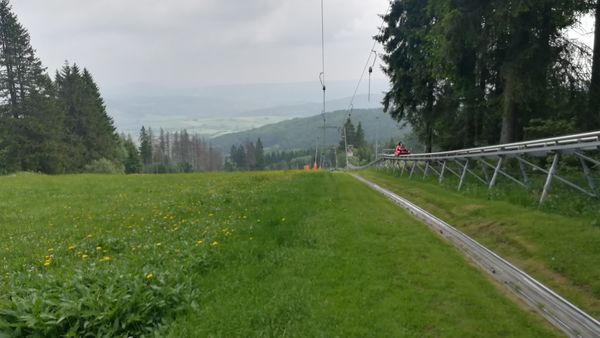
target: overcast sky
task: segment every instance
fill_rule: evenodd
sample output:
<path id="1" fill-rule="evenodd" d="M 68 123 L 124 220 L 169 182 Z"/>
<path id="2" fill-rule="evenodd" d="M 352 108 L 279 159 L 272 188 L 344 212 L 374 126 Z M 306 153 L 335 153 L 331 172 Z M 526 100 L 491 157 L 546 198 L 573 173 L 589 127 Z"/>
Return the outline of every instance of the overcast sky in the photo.
<path id="1" fill-rule="evenodd" d="M 147 83 L 186 87 L 207 85 L 317 81 L 321 66 L 321 50 L 320 0 L 57 0 L 12 0 L 13 7 L 20 20 L 29 29 L 33 46 L 51 74 L 67 60 L 88 68 L 102 87 L 115 87 L 135 83 Z M 388 0 L 325 0 L 326 68 L 328 80 L 357 80 L 373 43 L 372 38 L 382 21 L 378 16 L 387 10 Z M 373 77 L 384 78 L 378 69 Z"/>

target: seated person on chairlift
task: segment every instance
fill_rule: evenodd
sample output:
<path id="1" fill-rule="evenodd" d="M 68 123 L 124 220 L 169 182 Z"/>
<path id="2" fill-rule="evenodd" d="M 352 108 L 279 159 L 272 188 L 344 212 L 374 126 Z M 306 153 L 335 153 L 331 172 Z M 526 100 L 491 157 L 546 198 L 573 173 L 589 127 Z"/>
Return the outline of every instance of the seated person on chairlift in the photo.
<path id="1" fill-rule="evenodd" d="M 396 147 L 394 155 L 397 156 L 406 155 L 410 154 L 410 151 L 401 143 L 403 142 L 399 142 Z"/>

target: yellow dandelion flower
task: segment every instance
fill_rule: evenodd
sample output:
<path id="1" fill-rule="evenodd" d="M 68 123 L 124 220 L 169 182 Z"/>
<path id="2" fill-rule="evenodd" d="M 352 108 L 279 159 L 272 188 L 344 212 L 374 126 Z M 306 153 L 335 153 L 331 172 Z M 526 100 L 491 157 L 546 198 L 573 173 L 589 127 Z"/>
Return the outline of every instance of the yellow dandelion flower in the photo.
<path id="1" fill-rule="evenodd" d="M 200 240 L 196 241 L 196 246 L 199 246 L 203 244 L 203 240 Z"/>
<path id="2" fill-rule="evenodd" d="M 51 265 L 51 261 L 50 260 L 46 260 L 45 262 L 44 260 L 43 266 L 46 267 L 50 266 Z"/>
<path id="3" fill-rule="evenodd" d="M 101 262 L 107 262 L 111 260 L 112 259 L 108 256 L 105 256 L 101 258 L 100 261 Z"/>
<path id="4" fill-rule="evenodd" d="M 97 251 L 101 251 L 102 249 L 102 247 L 101 246 L 97 246 L 96 249 Z"/>
<path id="5" fill-rule="evenodd" d="M 93 235 L 92 234 L 88 234 L 87 237 L 89 239 L 93 238 Z"/>
<path id="6" fill-rule="evenodd" d="M 77 247 L 74 245 L 72 245 L 68 247 L 68 250 L 72 251 L 73 250 Z"/>
<path id="7" fill-rule="evenodd" d="M 162 244 L 163 243 L 159 242 L 155 244 L 157 247 L 161 246 Z"/>
<path id="8" fill-rule="evenodd" d="M 215 246 L 219 245 L 219 242 L 217 241 L 213 241 L 211 244 L 211 246 L 215 247 Z"/>
<path id="9" fill-rule="evenodd" d="M 154 276 L 153 273 L 147 273 L 145 276 L 146 279 L 149 280 L 153 279 Z"/>
<path id="10" fill-rule="evenodd" d="M 48 252 L 53 252 L 54 250 L 54 248 L 50 248 L 49 247 Z"/>
<path id="11" fill-rule="evenodd" d="M 81 257 L 83 259 L 87 259 L 89 256 L 86 254 L 82 254 Z"/>

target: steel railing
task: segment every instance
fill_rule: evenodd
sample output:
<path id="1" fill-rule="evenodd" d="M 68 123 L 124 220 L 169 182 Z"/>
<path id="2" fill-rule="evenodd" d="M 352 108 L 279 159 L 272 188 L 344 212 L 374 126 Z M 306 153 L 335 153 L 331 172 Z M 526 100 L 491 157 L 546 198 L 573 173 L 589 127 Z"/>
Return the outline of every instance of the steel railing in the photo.
<path id="1" fill-rule="evenodd" d="M 425 178 L 433 173 L 439 176 L 440 184 L 444 179 L 445 175 L 449 173 L 459 178 L 458 190 L 464 186 L 466 175 L 470 174 L 491 189 L 495 186 L 499 177 L 503 176 L 524 187 L 529 187 L 530 183 L 527 168 L 546 174 L 544 188 L 540 197 L 540 205 L 547 198 L 552 182 L 555 179 L 586 195 L 596 198 L 600 197 L 592 174 L 594 169 L 600 166 L 600 161 L 584 153 L 600 149 L 600 131 L 528 141 L 451 151 L 411 154 L 396 156 L 386 152 L 379 155 L 380 161 L 375 165 L 401 170 L 401 175 L 409 171 L 409 177 L 413 177 L 416 170 L 422 171 Z M 565 156 L 574 156 L 578 158 L 588 186 L 584 187 L 562 176 L 557 173 L 559 161 Z M 526 159 L 525 156 L 536 157 L 542 157 L 553 156 L 552 165 L 547 169 Z M 518 178 L 502 168 L 512 159 L 517 160 L 522 177 Z M 475 172 L 474 163 L 479 163 L 482 173 Z M 493 169 L 493 175 L 488 174 L 487 169 Z M 489 163 L 493 159 L 496 163 Z"/>

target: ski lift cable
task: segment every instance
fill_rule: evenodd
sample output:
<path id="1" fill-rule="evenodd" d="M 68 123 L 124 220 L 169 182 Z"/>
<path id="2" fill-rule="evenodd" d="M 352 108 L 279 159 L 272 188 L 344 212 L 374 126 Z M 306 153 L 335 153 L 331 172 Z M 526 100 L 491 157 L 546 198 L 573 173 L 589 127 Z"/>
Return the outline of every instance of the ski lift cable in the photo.
<path id="1" fill-rule="evenodd" d="M 353 112 L 354 106 L 354 101 L 361 84 L 368 69 L 369 73 L 369 94 L 368 99 L 370 103 L 371 79 L 371 75 L 374 67 L 377 60 L 377 52 L 374 50 L 377 45 L 377 40 L 375 40 L 369 52 L 369 54 L 362 71 L 359 79 L 356 86 L 348 107 L 348 118 L 350 118 Z M 382 32 L 385 21 L 385 16 L 390 12 L 393 0 L 389 0 L 388 8 L 383 16 L 381 25 L 378 30 L 378 34 Z M 345 122 L 344 120 L 341 128 L 344 132 L 344 138 L 346 143 L 346 131 L 344 126 Z M 345 144 L 346 149 L 344 150 L 346 155 L 346 168 L 348 166 L 347 144 Z M 373 58 L 372 63 L 369 68 L 372 56 Z"/>
<path id="2" fill-rule="evenodd" d="M 365 74 L 369 68 L 369 65 L 374 54 L 375 54 L 375 59 L 373 60 L 373 64 L 371 68 L 373 67 L 376 61 L 377 54 L 376 53 L 375 48 L 378 42 L 375 40 L 373 43 L 372 47 L 369 52 L 369 54 L 364 66 L 361 74 L 350 102 L 350 106 L 353 106 L 354 101 L 361 84 L 364 78 Z M 378 30 L 379 33 L 382 32 L 385 21 L 385 15 L 387 15 L 391 9 L 392 1 L 390 1 L 387 9 L 382 20 L 382 22 Z"/>
<path id="3" fill-rule="evenodd" d="M 322 141 L 325 145 L 326 129 L 325 130 L 326 123 L 326 117 L 325 113 L 326 109 L 326 95 L 325 72 L 325 49 L 324 26 L 324 0 L 321 0 L 321 28 L 322 56 L 322 70 L 319 75 L 319 79 L 322 87 L 323 95 L 323 105 L 322 109 L 323 127 L 323 139 Z M 317 138 L 317 142 L 315 154 L 315 166 L 317 163 L 318 157 L 318 150 L 319 146 L 318 137 Z"/>
<path id="4" fill-rule="evenodd" d="M 373 64 L 369 67 L 369 71 L 368 90 L 368 102 L 370 102 L 371 92 L 371 76 L 373 71 L 373 67 L 374 67 L 378 57 L 377 53 L 375 50 L 371 50 L 374 55 L 373 60 Z"/>
<path id="5" fill-rule="evenodd" d="M 326 94 L 325 71 L 325 49 L 324 26 L 324 0 L 321 0 L 321 21 L 322 52 L 322 71 L 320 75 L 320 79 L 322 87 L 323 93 L 323 116 L 325 119 L 326 103 Z"/>

